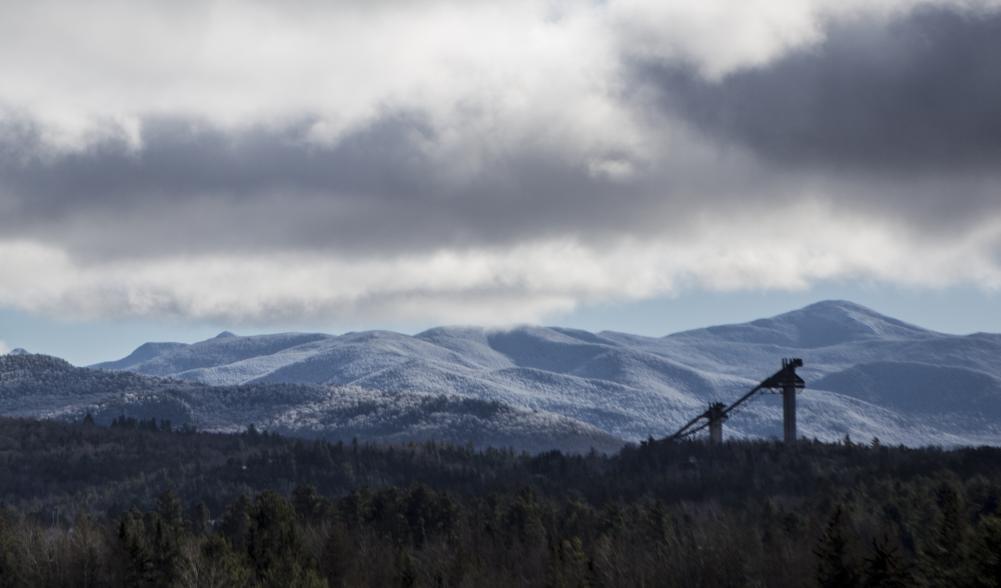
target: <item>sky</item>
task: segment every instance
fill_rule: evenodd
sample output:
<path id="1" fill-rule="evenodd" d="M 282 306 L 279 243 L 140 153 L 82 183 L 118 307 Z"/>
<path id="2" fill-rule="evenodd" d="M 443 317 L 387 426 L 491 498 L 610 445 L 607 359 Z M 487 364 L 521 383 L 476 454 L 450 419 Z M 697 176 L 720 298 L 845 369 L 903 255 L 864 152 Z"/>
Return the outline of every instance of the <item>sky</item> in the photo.
<path id="1" fill-rule="evenodd" d="M 659 0 L 568 0 L 178 1 L 0 2 L 0 349 L 22 346 L 83 364 L 119 356 L 146 340 L 199 340 L 226 328 L 243 334 L 293 329 L 333 332 L 380 327 L 412 332 L 437 324 L 551 324 L 655 334 L 776 314 L 823 298 L 847 298 L 896 317 L 947 332 L 1001 331 L 1001 1 L 773 0 L 678 2 Z"/>

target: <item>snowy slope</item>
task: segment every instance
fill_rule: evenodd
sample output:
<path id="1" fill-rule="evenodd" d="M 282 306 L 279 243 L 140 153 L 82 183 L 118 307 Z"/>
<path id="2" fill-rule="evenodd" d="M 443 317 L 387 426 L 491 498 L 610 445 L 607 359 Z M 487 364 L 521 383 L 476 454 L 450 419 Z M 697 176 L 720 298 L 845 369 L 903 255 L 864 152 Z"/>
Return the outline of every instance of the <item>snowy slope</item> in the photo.
<path id="1" fill-rule="evenodd" d="M 571 329 L 527 326 L 501 330 L 470 327 L 438 327 L 413 336 L 383 331 L 327 335 L 278 334 L 253 337 L 223 336 L 192 345 L 160 344 L 155 348 L 140 347 L 129 358 L 96 366 L 220 385 L 278 382 L 362 387 L 388 394 L 447 394 L 562 415 L 629 440 L 668 434 L 712 400 L 731 401 L 778 368 L 782 357 L 801 357 L 807 362 L 801 373 L 809 384 L 800 401 L 800 434 L 825 439 L 852 437 L 910 444 L 1001 443 L 1001 335 L 951 336 L 919 328 L 847 301 L 825 301 L 789 313 L 744 324 L 710 327 L 657 338 L 611 332 L 593 333 Z M 781 408 L 777 397 L 764 394 L 744 406 L 727 424 L 728 436 L 778 436 L 781 432 Z"/>
<path id="2" fill-rule="evenodd" d="M 92 367 L 103 369 L 116 370 L 126 369 L 150 375 L 172 375 L 199 368 L 228 364 L 245 359 L 270 355 L 286 349 L 325 339 L 330 336 L 319 334 L 285 333 L 254 337 L 238 337 L 229 332 L 224 332 L 211 339 L 190 345 L 175 343 L 148 343 L 141 346 L 128 356 L 118 361 L 102 363 Z"/>
<path id="3" fill-rule="evenodd" d="M 204 431 L 241 431 L 251 424 L 261 429 L 297 436 L 349 441 L 354 438 L 371 441 L 388 442 L 436 440 L 479 446 L 511 447 L 517 450 L 536 451 L 559 449 L 583 453 L 593 448 L 605 452 L 617 450 L 624 443 L 595 427 L 554 413 L 516 408 L 497 402 L 443 395 L 432 396 L 408 393 L 387 394 L 352 386 L 341 387 L 283 383 L 218 386 L 146 376 L 124 371 L 117 372 L 74 367 L 60 359 L 42 355 L 0 356 L 0 415 L 77 420 L 89 412 L 102 424 L 122 415 L 143 419 L 170 420 L 175 426 L 190 424 Z"/>

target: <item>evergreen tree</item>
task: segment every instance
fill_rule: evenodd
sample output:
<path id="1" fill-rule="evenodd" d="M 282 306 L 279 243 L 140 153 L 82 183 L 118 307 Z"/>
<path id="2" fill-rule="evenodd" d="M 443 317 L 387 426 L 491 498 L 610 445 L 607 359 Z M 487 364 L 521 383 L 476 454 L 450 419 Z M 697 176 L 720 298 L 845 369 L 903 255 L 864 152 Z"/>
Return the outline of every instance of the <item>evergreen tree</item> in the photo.
<path id="1" fill-rule="evenodd" d="M 67 550 L 67 556 L 70 561 L 67 571 L 67 575 L 75 580 L 75 585 L 81 588 L 96 588 L 101 584 L 102 561 L 107 560 L 107 555 L 103 549 L 101 529 L 88 515 L 80 513 L 76 518 L 73 525 L 73 530 Z"/>
<path id="2" fill-rule="evenodd" d="M 195 586 L 209 588 L 240 588 L 250 585 L 252 574 L 238 554 L 234 552 L 226 540 L 218 535 L 211 535 L 198 542 L 190 542 L 185 545 L 184 559 L 178 584 L 182 586 Z"/>
<path id="3" fill-rule="evenodd" d="M 972 553 L 972 558 L 974 562 L 971 585 L 977 588 L 1001 588 L 1001 518 L 996 515 L 992 515 L 981 520 L 977 528 Z"/>
<path id="4" fill-rule="evenodd" d="M 170 489 L 158 495 L 156 512 L 151 513 L 151 526 L 154 534 L 150 540 L 155 582 L 159 586 L 170 586 L 176 582 L 180 572 L 181 554 L 181 547 L 184 540 L 184 530 L 183 507 L 177 495 Z"/>
<path id="5" fill-rule="evenodd" d="M 353 556 L 354 547 L 352 543 L 352 538 L 347 529 L 341 523 L 334 523 L 328 530 L 318 565 L 322 574 L 332 586 L 341 585 L 347 575 Z"/>
<path id="6" fill-rule="evenodd" d="M 15 544 L 16 534 L 11 515 L 0 507 L 0 588 L 11 588 L 21 585 L 20 578 L 22 574 L 19 564 L 19 558 Z"/>
<path id="7" fill-rule="evenodd" d="M 952 483 L 944 482 L 939 487 L 936 493 L 936 502 L 939 510 L 936 525 L 929 541 L 925 542 L 922 557 L 922 569 L 925 580 L 930 586 L 958 586 L 965 583 L 964 576 L 968 571 L 966 536 L 967 526 L 963 513 L 962 501 L 958 491 Z"/>
<path id="8" fill-rule="evenodd" d="M 859 571 L 853 562 L 850 546 L 846 534 L 843 508 L 839 505 L 832 514 L 824 531 L 814 551 L 817 558 L 817 582 L 823 588 L 852 588 L 859 585 Z"/>
<path id="9" fill-rule="evenodd" d="M 317 491 L 316 487 L 311 485 L 299 486 L 294 490 L 292 499 L 295 510 L 301 520 L 308 523 L 317 521 L 322 517 L 327 507 L 327 502 Z"/>
<path id="10" fill-rule="evenodd" d="M 560 541 L 555 557 L 550 559 L 550 572 L 551 576 L 550 585 L 561 588 L 586 588 L 590 583 L 590 563 L 589 559 L 584 551 L 582 541 L 578 536 Z"/>
<path id="11" fill-rule="evenodd" d="M 225 511 L 221 522 L 220 529 L 223 534 L 230 542 L 234 547 L 241 550 L 245 548 L 248 533 L 251 525 L 250 512 L 252 508 L 252 504 L 249 498 L 245 495 L 241 494 L 236 500 L 228 505 Z"/>
<path id="12" fill-rule="evenodd" d="M 412 554 L 408 548 L 401 551 L 397 564 L 398 572 L 398 583 L 401 588 L 414 588 L 418 584 L 417 569 L 417 564 Z"/>
<path id="13" fill-rule="evenodd" d="M 913 580 L 904 561 L 900 557 L 897 548 L 891 545 L 885 535 L 881 541 L 873 540 L 872 545 L 873 549 L 872 553 L 865 563 L 865 580 L 863 584 L 864 588 L 910 588 L 913 584 Z"/>
<path id="14" fill-rule="evenodd" d="M 194 535 L 202 535 L 207 534 L 210 530 L 210 512 L 204 501 L 199 501 L 191 507 L 189 514 L 189 524 L 191 531 Z"/>
<path id="15" fill-rule="evenodd" d="M 315 565 L 304 552 L 298 528 L 296 524 L 296 514 L 291 504 L 277 492 L 267 491 L 258 496 L 251 513 L 251 523 L 247 540 L 247 550 L 258 578 L 264 586 L 280 588 L 321 586 L 326 584 L 319 577 L 315 570 Z"/>
<path id="16" fill-rule="evenodd" d="M 152 585 L 155 577 L 155 573 L 152 549 L 148 542 L 145 523 L 142 514 L 135 510 L 131 510 L 122 519 L 119 525 L 118 538 L 120 547 L 123 553 L 121 560 L 123 567 L 123 583 L 128 586 L 145 586 Z"/>

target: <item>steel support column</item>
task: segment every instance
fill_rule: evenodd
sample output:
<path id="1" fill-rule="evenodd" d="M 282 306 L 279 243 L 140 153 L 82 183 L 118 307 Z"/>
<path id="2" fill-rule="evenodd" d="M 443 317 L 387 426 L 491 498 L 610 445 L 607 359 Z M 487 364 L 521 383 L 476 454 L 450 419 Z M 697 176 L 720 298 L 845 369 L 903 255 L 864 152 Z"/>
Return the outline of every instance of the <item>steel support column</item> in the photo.
<path id="1" fill-rule="evenodd" d="M 797 389 L 793 386 L 786 386 L 782 388 L 783 404 L 783 414 L 784 440 L 786 444 L 794 443 L 797 439 L 796 408 L 796 399 Z"/>
<path id="2" fill-rule="evenodd" d="M 711 403 L 707 415 L 709 422 L 709 434 L 710 444 L 715 445 L 723 444 L 723 421 L 726 419 L 724 411 L 726 407 L 722 402 Z"/>

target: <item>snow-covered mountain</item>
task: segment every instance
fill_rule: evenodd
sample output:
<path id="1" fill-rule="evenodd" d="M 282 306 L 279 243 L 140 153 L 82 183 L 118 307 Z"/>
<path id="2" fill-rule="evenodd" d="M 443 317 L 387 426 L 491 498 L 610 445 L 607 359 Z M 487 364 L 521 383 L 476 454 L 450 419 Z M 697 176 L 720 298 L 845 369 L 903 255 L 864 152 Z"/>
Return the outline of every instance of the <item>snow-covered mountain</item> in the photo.
<path id="1" fill-rule="evenodd" d="M 558 415 L 593 426 L 613 436 L 630 440 L 667 435 L 714 400 L 731 401 L 778 368 L 782 357 L 802 357 L 807 365 L 800 371 L 809 386 L 799 399 L 800 435 L 835 440 L 849 433 L 853 438 L 907 444 L 1001 444 L 1001 335 L 979 333 L 967 336 L 947 335 L 916 327 L 847 301 L 825 301 L 788 313 L 743 324 L 704 328 L 659 338 L 612 332 L 593 333 L 571 329 L 533 326 L 508 329 L 441 327 L 410 336 L 383 330 L 335 335 L 290 333 L 244 337 L 229 333 L 195 344 L 147 343 L 124 359 L 93 366 L 106 370 L 124 370 L 214 385 L 282 383 L 346 386 L 379 391 L 387 399 L 399 394 L 443 394 Z M 735 412 L 726 425 L 727 436 L 781 436 L 781 406 L 778 398 L 764 393 Z"/>
<path id="2" fill-rule="evenodd" d="M 295 436 L 349 441 L 354 438 L 368 441 L 391 442 L 437 440 L 455 443 L 538 451 L 556 448 L 583 453 L 593 448 L 605 452 L 617 450 L 623 442 L 592 426 L 555 414 L 512 407 L 496 402 L 454 396 L 380 392 L 352 386 L 338 387 L 283 383 L 215 386 L 142 375 L 124 371 L 115 372 L 74 367 L 60 359 L 42 355 L 0 355 L 0 415 L 77 420 L 90 412 L 99 423 L 107 423 L 121 415 L 142 419 L 170 420 L 175 426 L 190 424 L 204 431 L 240 431 L 252 424 L 261 429 Z"/>

